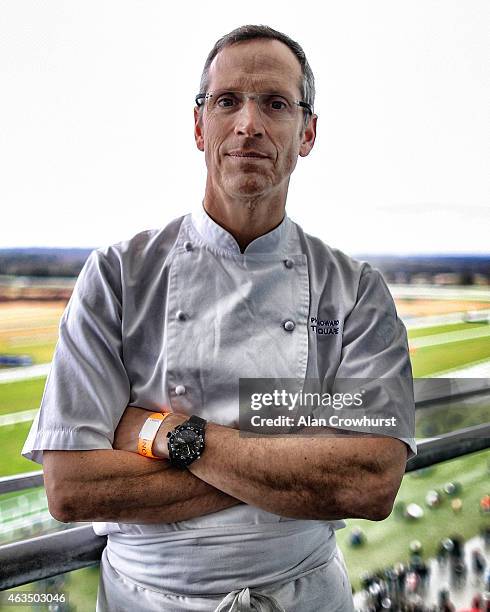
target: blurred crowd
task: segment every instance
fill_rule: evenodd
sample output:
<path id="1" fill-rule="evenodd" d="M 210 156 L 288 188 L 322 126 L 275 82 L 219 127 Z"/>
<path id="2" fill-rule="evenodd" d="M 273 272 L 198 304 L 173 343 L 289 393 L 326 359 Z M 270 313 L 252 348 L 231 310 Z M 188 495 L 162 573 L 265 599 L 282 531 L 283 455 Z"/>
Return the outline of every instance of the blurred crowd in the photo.
<path id="1" fill-rule="evenodd" d="M 355 595 L 356 609 L 360 612 L 377 612 L 381 611 L 404 612 L 490 612 L 490 565 L 484 552 L 478 548 L 474 548 L 465 556 L 465 543 L 457 535 L 441 541 L 437 556 L 437 566 L 441 571 L 446 570 L 448 579 L 448 587 L 438 584 L 431 584 L 431 567 L 423 559 L 419 550 L 413 551 L 408 564 L 401 563 L 374 573 L 364 575 L 361 580 L 361 591 Z M 451 598 L 451 593 L 460 592 L 459 600 L 468 600 L 464 607 L 456 607 Z M 482 532 L 483 544 L 486 551 L 490 546 L 490 527 Z"/>

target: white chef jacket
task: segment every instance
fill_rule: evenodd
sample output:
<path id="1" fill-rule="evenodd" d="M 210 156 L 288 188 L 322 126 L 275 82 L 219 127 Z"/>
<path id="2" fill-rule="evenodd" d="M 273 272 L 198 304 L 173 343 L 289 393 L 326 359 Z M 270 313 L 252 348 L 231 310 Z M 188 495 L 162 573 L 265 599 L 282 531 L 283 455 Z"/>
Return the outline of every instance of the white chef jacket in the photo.
<path id="1" fill-rule="evenodd" d="M 385 408 L 402 421 L 411 422 L 414 409 L 411 369 L 405 328 L 397 316 L 393 300 L 380 273 L 365 262 L 357 261 L 306 233 L 286 215 L 278 227 L 251 242 L 242 253 L 234 237 L 215 222 L 203 210 L 178 218 L 161 230 L 145 231 L 126 241 L 90 253 L 60 323 L 59 339 L 40 408 L 21 453 L 27 458 L 42 464 L 43 450 L 111 449 L 114 432 L 127 404 L 160 412 L 165 405 L 177 412 L 197 415 L 220 424 L 238 428 L 238 378 L 317 378 L 333 383 L 336 378 L 399 377 L 404 393 Z M 259 586 L 307 572 L 330 557 L 336 548 L 334 530 L 344 526 L 343 521 L 313 521 L 284 518 L 244 503 L 221 511 L 181 522 L 144 525 L 116 523 L 93 523 L 97 534 L 108 534 L 108 548 L 113 566 L 145 585 L 181 593 L 223 593 L 252 582 Z M 339 333 L 322 333 L 321 326 L 311 325 L 312 320 L 337 322 Z M 413 436 L 402 436 L 412 455 L 417 451 Z M 167 570 L 162 577 L 160 560 Z M 144 548 L 145 563 L 139 563 Z M 148 564 L 156 567 L 153 575 Z"/>

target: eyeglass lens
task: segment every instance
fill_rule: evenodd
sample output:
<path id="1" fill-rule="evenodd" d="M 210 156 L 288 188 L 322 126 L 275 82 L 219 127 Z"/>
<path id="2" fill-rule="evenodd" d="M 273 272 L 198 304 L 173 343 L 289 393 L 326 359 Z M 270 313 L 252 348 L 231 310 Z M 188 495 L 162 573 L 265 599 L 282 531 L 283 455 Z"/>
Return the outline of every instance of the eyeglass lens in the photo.
<path id="1" fill-rule="evenodd" d="M 224 117 L 240 111 L 244 107 L 245 103 L 248 98 L 255 100 L 261 113 L 268 118 L 280 121 L 294 119 L 299 108 L 296 103 L 287 96 L 275 93 L 248 94 L 243 92 L 236 92 L 224 91 L 222 92 L 210 92 L 206 97 L 206 103 L 209 111 L 216 115 Z"/>

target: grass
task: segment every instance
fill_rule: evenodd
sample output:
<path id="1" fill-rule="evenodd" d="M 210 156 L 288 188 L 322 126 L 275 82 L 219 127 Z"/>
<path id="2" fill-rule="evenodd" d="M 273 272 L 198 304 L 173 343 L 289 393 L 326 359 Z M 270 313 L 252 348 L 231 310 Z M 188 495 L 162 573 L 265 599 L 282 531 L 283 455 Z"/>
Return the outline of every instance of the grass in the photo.
<path id="1" fill-rule="evenodd" d="M 433 326 L 429 327 L 415 328 L 407 330 L 408 338 L 411 339 L 455 331 L 472 329 L 488 325 L 487 323 L 475 323 L 459 322 L 461 323 L 456 323 Z"/>
<path id="2" fill-rule="evenodd" d="M 46 380 L 46 377 L 35 378 L 0 384 L 0 415 L 38 408 L 40 404 Z"/>
<path id="3" fill-rule="evenodd" d="M 464 367 L 474 362 L 480 361 L 486 358 L 490 355 L 490 336 L 486 337 L 470 339 L 438 345 L 422 347 L 411 353 L 412 368 L 414 377 L 428 376 L 449 370 Z"/>
<path id="4" fill-rule="evenodd" d="M 31 340 L 25 344 L 21 344 L 14 346 L 9 343 L 4 342 L 0 342 L 0 354 L 13 355 L 30 355 L 34 364 L 48 363 L 51 362 L 54 352 L 56 341 L 47 341 L 34 342 Z"/>
<path id="5" fill-rule="evenodd" d="M 13 425 L 9 425 L 0 427 L 0 447 L 2 450 L 0 457 L 0 476 L 7 476 L 42 469 L 40 465 L 22 457 L 20 453 L 31 426 L 31 422 L 24 422 Z"/>

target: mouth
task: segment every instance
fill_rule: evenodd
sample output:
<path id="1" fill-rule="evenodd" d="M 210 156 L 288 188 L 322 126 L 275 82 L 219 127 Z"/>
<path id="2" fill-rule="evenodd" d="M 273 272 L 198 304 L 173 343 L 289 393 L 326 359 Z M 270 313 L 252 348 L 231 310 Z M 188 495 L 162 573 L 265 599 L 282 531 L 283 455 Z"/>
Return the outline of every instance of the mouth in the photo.
<path id="1" fill-rule="evenodd" d="M 232 157 L 236 158 L 259 159 L 268 159 L 268 156 L 259 152 L 251 151 L 234 151 L 229 153 L 226 155 Z"/>

